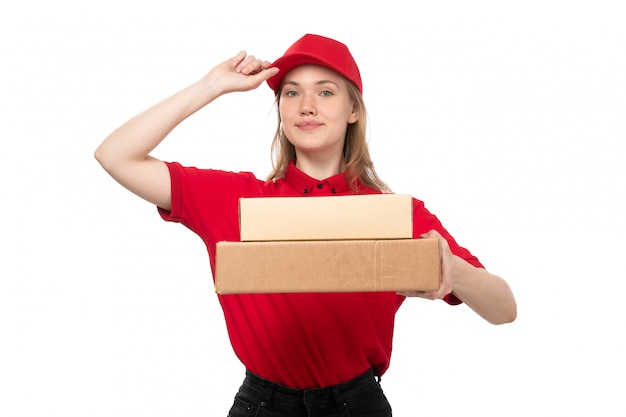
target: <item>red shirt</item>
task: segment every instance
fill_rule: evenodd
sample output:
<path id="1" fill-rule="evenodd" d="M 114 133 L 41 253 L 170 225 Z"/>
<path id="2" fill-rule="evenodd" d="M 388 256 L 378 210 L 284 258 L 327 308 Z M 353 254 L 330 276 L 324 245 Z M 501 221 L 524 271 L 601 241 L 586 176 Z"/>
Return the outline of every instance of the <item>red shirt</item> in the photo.
<path id="1" fill-rule="evenodd" d="M 247 369 L 264 378 L 292 388 L 319 388 L 344 382 L 374 367 L 381 376 L 389 367 L 395 314 L 405 298 L 395 293 L 378 293 L 239 294 L 218 296 L 223 310 L 230 341 L 235 353 Z M 310 177 L 291 164 L 284 179 L 268 182 L 256 178 L 253 174 L 245 172 L 238 173 L 183 167 L 177 163 L 168 163 L 171 179 L 172 211 L 159 210 L 163 220 L 181 223 L 200 236 L 206 245 L 210 259 L 211 269 L 215 270 L 215 249 L 217 241 L 239 241 L 238 201 L 240 197 L 342 195 L 353 194 L 343 173 L 321 181 Z M 455 242 L 436 217 L 426 210 L 422 201 L 414 199 L 414 238 L 434 228 L 448 240 L 452 252 L 476 266 L 482 266 L 476 258 Z M 359 194 L 371 194 L 379 192 L 360 185 Z M 445 300 L 451 304 L 458 304 L 459 300 L 452 295 Z"/>

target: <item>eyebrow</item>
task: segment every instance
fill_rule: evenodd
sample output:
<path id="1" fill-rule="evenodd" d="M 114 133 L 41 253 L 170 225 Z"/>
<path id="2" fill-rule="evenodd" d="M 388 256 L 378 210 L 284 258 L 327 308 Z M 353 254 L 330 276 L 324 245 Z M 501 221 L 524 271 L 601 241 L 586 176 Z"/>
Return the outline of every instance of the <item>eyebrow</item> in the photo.
<path id="1" fill-rule="evenodd" d="M 339 89 L 339 85 L 335 82 L 331 80 L 320 80 L 313 83 L 317 86 L 327 84 L 332 84 Z M 298 82 L 290 80 L 284 81 L 284 85 L 286 85 L 301 86 Z"/>

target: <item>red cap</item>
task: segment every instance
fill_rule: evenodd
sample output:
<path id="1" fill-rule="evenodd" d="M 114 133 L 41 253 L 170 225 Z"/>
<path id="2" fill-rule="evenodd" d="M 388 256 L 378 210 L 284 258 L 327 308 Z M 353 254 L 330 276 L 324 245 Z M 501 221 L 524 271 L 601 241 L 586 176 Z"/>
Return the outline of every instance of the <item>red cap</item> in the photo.
<path id="1" fill-rule="evenodd" d="M 268 85 L 276 94 L 280 86 L 283 78 L 290 70 L 298 66 L 308 64 L 314 64 L 323 66 L 337 72 L 354 83 L 362 94 L 362 82 L 359 69 L 347 46 L 340 42 L 326 37 L 310 34 L 306 34 L 292 45 L 285 53 L 282 57 L 279 58 L 270 66 L 279 68 L 280 72 L 267 80 Z"/>

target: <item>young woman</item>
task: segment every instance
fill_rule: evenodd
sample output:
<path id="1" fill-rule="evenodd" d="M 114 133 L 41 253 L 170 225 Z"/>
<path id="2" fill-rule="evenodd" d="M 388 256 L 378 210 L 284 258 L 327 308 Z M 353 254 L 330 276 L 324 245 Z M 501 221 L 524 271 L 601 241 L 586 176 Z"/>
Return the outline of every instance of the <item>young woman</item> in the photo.
<path id="1" fill-rule="evenodd" d="M 179 222 L 198 234 L 206 244 L 211 263 L 214 269 L 216 241 L 239 241 L 238 202 L 240 197 L 269 196 L 308 196 L 389 193 L 388 188 L 375 172 L 366 143 L 366 111 L 362 96 L 362 82 L 357 65 L 347 47 L 338 41 L 317 35 L 305 35 L 291 46 L 281 58 L 271 63 L 242 52 L 216 66 L 200 80 L 131 119 L 109 135 L 95 151 L 96 158 L 107 172 L 127 189 L 155 205 L 164 220 Z M 219 296 L 233 350 L 246 368 L 245 378 L 228 416 L 332 416 L 339 415 L 383 417 L 391 416 L 391 408 L 380 387 L 380 377 L 389 367 L 395 313 L 408 296 L 445 300 L 449 304 L 465 303 L 485 320 L 495 324 L 511 322 L 516 318 L 516 301 L 505 280 L 486 271 L 476 257 L 458 244 L 419 200 L 413 198 L 414 220 L 413 238 L 436 237 L 440 239 L 443 256 L 441 289 L 431 292 L 389 293 L 240 294 Z M 252 174 L 193 168 L 156 159 L 149 154 L 180 122 L 224 94 L 255 89 L 265 81 L 275 93 L 279 121 L 273 144 L 274 169 L 267 179 L 258 179 Z"/>

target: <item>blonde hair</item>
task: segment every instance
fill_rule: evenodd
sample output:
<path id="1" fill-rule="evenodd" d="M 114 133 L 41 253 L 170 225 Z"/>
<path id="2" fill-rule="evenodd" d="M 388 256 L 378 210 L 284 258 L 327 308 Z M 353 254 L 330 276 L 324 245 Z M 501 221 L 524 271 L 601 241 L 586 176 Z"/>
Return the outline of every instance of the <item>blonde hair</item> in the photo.
<path id="1" fill-rule="evenodd" d="M 367 139 L 367 112 L 363 98 L 357 87 L 351 81 L 346 80 L 350 97 L 357 106 L 359 117 L 355 123 L 348 125 L 343 149 L 344 169 L 347 181 L 353 191 L 358 193 L 358 180 L 364 185 L 384 193 L 390 193 L 391 191 L 388 185 L 380 179 L 374 168 L 373 162 L 370 156 Z M 280 113 L 278 109 L 280 91 L 280 87 L 274 103 L 277 109 L 278 125 L 271 145 L 273 170 L 267 178 L 268 181 L 273 181 L 284 177 L 291 161 L 295 161 L 296 157 L 295 147 L 289 141 L 281 127 Z"/>

